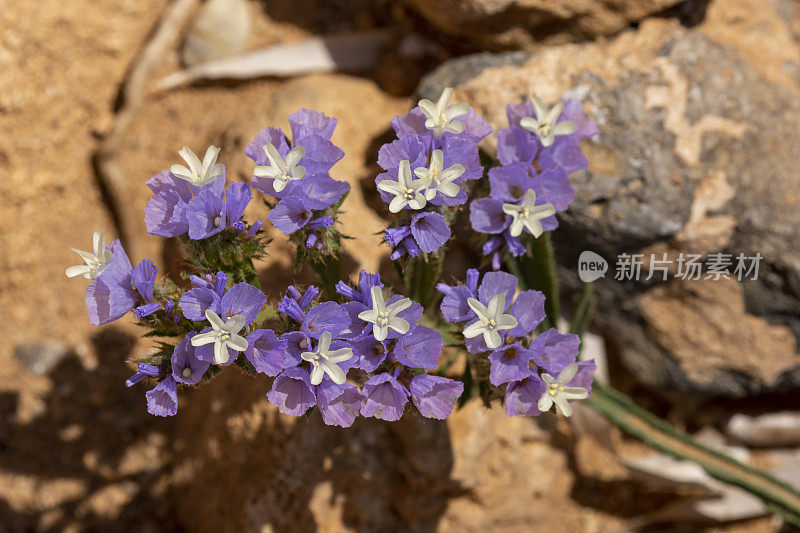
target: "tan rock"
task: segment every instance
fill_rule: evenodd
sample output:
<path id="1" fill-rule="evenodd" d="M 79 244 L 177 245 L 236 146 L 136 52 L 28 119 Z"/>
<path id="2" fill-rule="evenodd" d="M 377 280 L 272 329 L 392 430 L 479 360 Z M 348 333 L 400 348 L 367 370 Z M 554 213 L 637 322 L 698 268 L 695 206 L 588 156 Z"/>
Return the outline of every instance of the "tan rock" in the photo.
<path id="1" fill-rule="evenodd" d="M 514 48 L 534 46 L 538 42 L 562 42 L 615 34 L 629 27 L 632 23 L 677 4 L 678 0 L 631 0 L 620 2 L 597 2 L 590 0 L 449 0 L 431 1 L 427 0 L 403 0 L 421 14 L 430 23 L 439 30 L 451 36 L 462 37 L 489 48 Z"/>
<path id="2" fill-rule="evenodd" d="M 654 339 L 673 355 L 690 378 L 699 382 L 709 381 L 719 369 L 733 369 L 755 377 L 765 384 L 772 384 L 780 373 L 797 365 L 795 340 L 789 327 L 769 325 L 765 319 L 746 314 L 741 287 L 735 280 L 708 280 L 686 281 L 679 280 L 650 290 L 641 297 L 639 308 Z"/>

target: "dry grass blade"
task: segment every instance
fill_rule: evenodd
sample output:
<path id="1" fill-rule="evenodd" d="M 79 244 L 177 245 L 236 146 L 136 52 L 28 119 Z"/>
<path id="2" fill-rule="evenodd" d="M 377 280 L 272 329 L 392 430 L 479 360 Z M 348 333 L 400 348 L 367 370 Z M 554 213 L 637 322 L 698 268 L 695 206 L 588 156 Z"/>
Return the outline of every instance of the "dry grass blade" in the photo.
<path id="1" fill-rule="evenodd" d="M 381 30 L 371 31 L 338 36 L 317 37 L 295 44 L 275 46 L 220 60 L 204 63 L 191 68 L 176 72 L 160 80 L 157 87 L 161 90 L 168 90 L 202 80 L 235 79 L 239 80 L 270 76 L 279 77 L 290 77 L 311 73 L 342 71 L 362 71 L 377 65 L 381 54 L 388 44 L 390 36 L 389 32 Z"/>

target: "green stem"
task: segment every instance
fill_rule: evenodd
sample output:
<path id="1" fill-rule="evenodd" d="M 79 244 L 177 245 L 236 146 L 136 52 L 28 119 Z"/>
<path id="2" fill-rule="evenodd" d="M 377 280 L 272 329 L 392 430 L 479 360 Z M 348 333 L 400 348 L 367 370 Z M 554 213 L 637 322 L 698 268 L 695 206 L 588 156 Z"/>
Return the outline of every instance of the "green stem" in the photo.
<path id="1" fill-rule="evenodd" d="M 655 449 L 677 458 L 691 461 L 699 465 L 711 476 L 724 482 L 738 486 L 762 499 L 771 509 L 795 526 L 800 526 L 800 492 L 788 485 L 761 471 L 748 467 L 725 455 L 702 445 L 670 424 L 636 405 L 630 398 L 609 386 L 594 382 L 592 389 L 592 396 L 587 402 L 592 407 L 622 429 Z"/>
<path id="2" fill-rule="evenodd" d="M 308 263 L 310 264 L 328 295 L 332 297 L 335 295 L 335 286 L 337 282 L 343 279 L 343 271 L 341 255 L 330 255 L 322 258 L 318 258 L 314 256 L 308 259 Z"/>
<path id="3" fill-rule="evenodd" d="M 541 326 L 546 330 L 555 326 L 560 315 L 557 273 L 550 234 L 550 232 L 546 232 L 538 238 L 532 239 L 531 238 L 528 253 L 517 258 L 509 256 L 505 260 L 507 268 L 521 280 L 522 289 L 530 289 L 542 291 L 546 297 L 545 306 L 546 317 Z"/>
<path id="4" fill-rule="evenodd" d="M 586 330 L 591 320 L 595 305 L 595 300 L 591 283 L 585 283 L 577 306 L 573 318 L 570 328 L 570 333 L 582 336 Z"/>
<path id="5" fill-rule="evenodd" d="M 404 275 L 405 281 L 409 291 L 409 297 L 413 300 L 418 302 L 426 309 L 433 303 L 437 296 L 436 285 L 440 278 L 445 253 L 443 248 L 440 251 L 433 254 L 422 254 L 416 257 L 409 258 L 406 264 Z"/>

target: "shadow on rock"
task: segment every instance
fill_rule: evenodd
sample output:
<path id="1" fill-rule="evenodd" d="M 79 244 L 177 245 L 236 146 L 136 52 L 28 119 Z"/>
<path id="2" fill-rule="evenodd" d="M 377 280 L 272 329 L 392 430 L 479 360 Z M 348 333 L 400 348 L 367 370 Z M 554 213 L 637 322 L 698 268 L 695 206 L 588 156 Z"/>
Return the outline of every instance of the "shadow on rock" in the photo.
<path id="1" fill-rule="evenodd" d="M 372 419 L 358 419 L 352 428 L 346 429 L 325 426 L 319 414 L 297 419 L 281 415 L 266 400 L 267 382 L 228 371 L 192 399 L 180 418 L 180 428 L 174 439 L 177 477 L 173 488 L 179 519 L 190 529 L 218 530 L 231 529 L 257 530 L 269 524 L 275 531 L 311 531 L 322 525 L 335 529 L 337 525 L 368 531 L 433 530 L 445 510 L 448 500 L 465 492 L 450 476 L 453 466 L 453 456 L 447 424 L 422 419 L 409 409 L 401 422 L 387 423 Z"/>
<path id="2" fill-rule="evenodd" d="M 150 416 L 146 411 L 143 390 L 127 390 L 123 381 L 132 374 L 126 360 L 130 355 L 135 339 L 113 327 L 106 327 L 91 340 L 100 361 L 95 369 L 86 369 L 73 352 L 65 356 L 50 373 L 53 378 L 52 390 L 43 398 L 44 408 L 39 416 L 26 423 L 15 420 L 16 398 L 6 394 L 0 401 L 6 414 L 0 425 L 0 473 L 20 488 L 10 499 L 26 501 L 25 512 L 18 511 L 21 505 L 0 501 L 0 522 L 11 531 L 61 531 L 76 523 L 89 530 L 106 531 L 126 531 L 131 526 L 172 526 L 169 502 L 153 496 L 153 490 L 168 462 L 166 434 L 172 422 Z"/>

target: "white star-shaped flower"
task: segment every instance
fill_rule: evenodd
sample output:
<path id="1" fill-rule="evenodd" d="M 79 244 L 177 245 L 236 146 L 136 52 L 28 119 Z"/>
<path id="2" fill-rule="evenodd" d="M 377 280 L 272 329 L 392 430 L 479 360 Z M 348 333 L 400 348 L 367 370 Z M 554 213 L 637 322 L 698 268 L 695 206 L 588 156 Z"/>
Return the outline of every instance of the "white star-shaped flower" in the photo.
<path id="1" fill-rule="evenodd" d="M 390 212 L 395 213 L 400 212 L 406 205 L 415 210 L 422 209 L 426 204 L 424 193 L 426 186 L 426 181 L 419 179 L 413 181 L 409 160 L 404 160 L 400 162 L 398 173 L 398 181 L 388 180 L 384 180 L 377 184 L 377 188 L 381 190 L 396 195 L 391 201 L 389 207 Z"/>
<path id="2" fill-rule="evenodd" d="M 572 412 L 572 408 L 568 400 L 576 400 L 588 398 L 588 389 L 580 387 L 571 387 L 567 386 L 577 373 L 578 367 L 576 363 L 571 363 L 564 368 L 556 379 L 546 373 L 541 374 L 542 379 L 547 386 L 547 390 L 543 393 L 538 402 L 538 407 L 541 412 L 547 412 L 554 403 L 560 412 L 567 417 L 571 416 Z"/>
<path id="3" fill-rule="evenodd" d="M 317 385 L 321 383 L 325 373 L 329 376 L 334 383 L 341 385 L 347 380 L 344 371 L 336 364 L 348 360 L 353 356 L 353 352 L 351 348 L 342 348 L 331 351 L 330 347 L 332 336 L 330 332 L 326 331 L 320 335 L 320 337 L 316 352 L 305 352 L 301 353 L 301 358 L 311 363 L 311 367 L 310 381 L 312 385 Z"/>
<path id="4" fill-rule="evenodd" d="M 425 195 L 426 200 L 431 201 L 439 191 L 444 195 L 450 197 L 455 197 L 461 190 L 458 184 L 453 182 L 465 172 L 463 165 L 459 164 L 453 165 L 443 170 L 443 152 L 439 149 L 435 149 L 431 156 L 431 165 L 427 168 L 421 167 L 414 170 L 414 174 L 425 182 L 426 186 Z"/>
<path id="5" fill-rule="evenodd" d="M 526 229 L 537 238 L 544 232 L 540 221 L 556 213 L 555 207 L 551 203 L 547 203 L 537 206 L 535 204 L 536 195 L 534 190 L 528 189 L 524 195 L 521 205 L 509 203 L 504 203 L 502 207 L 504 213 L 512 217 L 512 222 L 509 229 L 512 236 L 517 237 L 522 234 L 523 228 Z"/>
<path id="6" fill-rule="evenodd" d="M 483 334 L 486 345 L 491 349 L 496 349 L 502 344 L 502 340 L 499 334 L 499 331 L 512 329 L 518 325 L 517 319 L 511 314 L 504 314 L 505 306 L 505 296 L 502 294 L 497 294 L 491 298 L 488 307 L 485 306 L 475 298 L 468 298 L 467 302 L 469 306 L 478 317 L 477 321 L 465 327 L 463 334 L 465 338 L 473 338 Z"/>
<path id="7" fill-rule="evenodd" d="M 412 305 L 412 301 L 408 298 L 404 298 L 392 304 L 387 307 L 380 287 L 374 285 L 371 289 L 372 304 L 373 306 L 372 310 L 363 311 L 358 316 L 360 319 L 373 324 L 373 334 L 376 340 L 381 341 L 387 339 L 389 328 L 401 334 L 405 334 L 409 330 L 410 326 L 406 320 L 396 315 Z"/>
<path id="8" fill-rule="evenodd" d="M 245 351 L 248 346 L 247 340 L 238 334 L 244 326 L 246 320 L 243 315 L 235 315 L 231 317 L 225 323 L 214 311 L 207 309 L 204 313 L 212 328 L 212 331 L 195 335 L 191 340 L 192 346 L 199 346 L 214 343 L 214 355 L 216 364 L 223 364 L 227 363 L 230 357 L 229 347 L 237 352 Z"/>
<path id="9" fill-rule="evenodd" d="M 306 173 L 306 168 L 298 165 L 305 153 L 305 149 L 300 146 L 296 146 L 289 151 L 285 159 L 281 156 L 276 148 L 272 143 L 268 143 L 263 148 L 270 162 L 269 166 L 257 166 L 254 171 L 255 177 L 270 178 L 274 180 L 273 187 L 276 192 L 282 191 L 290 181 L 297 181 L 302 179 Z"/>
<path id="10" fill-rule="evenodd" d="M 469 104 L 464 102 L 451 106 L 447 106 L 453 93 L 453 88 L 447 87 L 443 91 L 436 105 L 431 100 L 425 99 L 419 101 L 418 106 L 426 116 L 425 127 L 432 130 L 435 138 L 439 138 L 444 132 L 459 134 L 463 132 L 465 128 L 464 122 L 452 120 L 458 117 L 465 115 L 469 112 Z"/>
<path id="11" fill-rule="evenodd" d="M 93 234 L 93 253 L 71 248 L 75 252 L 80 255 L 85 264 L 72 266 L 68 267 L 65 272 L 68 278 L 72 278 L 82 275 L 87 279 L 95 279 L 107 268 L 112 259 L 112 251 L 107 249 L 103 232 L 95 231 Z"/>
<path id="12" fill-rule="evenodd" d="M 564 102 L 558 102 L 548 111 L 543 102 L 539 98 L 533 97 L 532 101 L 536 114 L 536 118 L 530 117 L 525 117 L 520 120 L 521 127 L 536 134 L 544 147 L 548 147 L 552 145 L 556 136 L 567 135 L 571 134 L 575 131 L 576 127 L 575 123 L 571 121 L 563 121 L 556 123 L 564 107 Z"/>
<path id="13" fill-rule="evenodd" d="M 189 147 L 185 146 L 178 152 L 187 164 L 188 168 L 186 166 L 175 164 L 170 167 L 170 172 L 177 177 L 185 180 L 193 185 L 200 186 L 211 183 L 220 177 L 224 171 L 224 166 L 215 162 L 221 149 L 212 145 L 207 149 L 202 164 L 197 156 Z"/>

